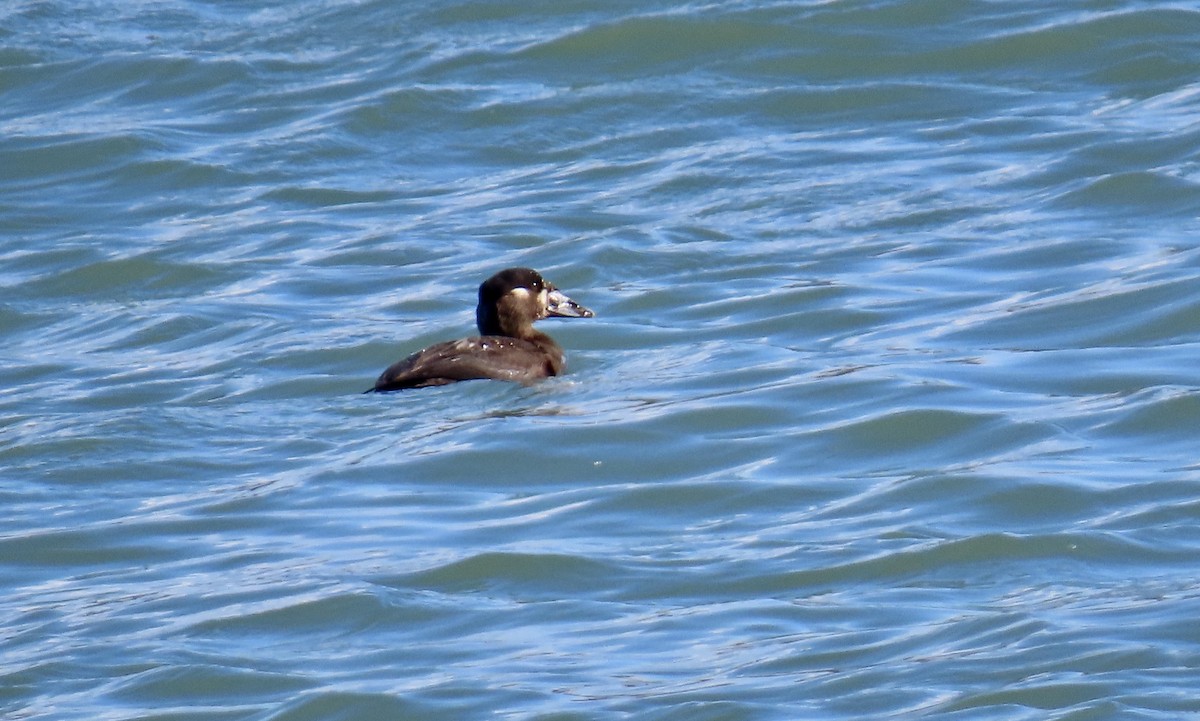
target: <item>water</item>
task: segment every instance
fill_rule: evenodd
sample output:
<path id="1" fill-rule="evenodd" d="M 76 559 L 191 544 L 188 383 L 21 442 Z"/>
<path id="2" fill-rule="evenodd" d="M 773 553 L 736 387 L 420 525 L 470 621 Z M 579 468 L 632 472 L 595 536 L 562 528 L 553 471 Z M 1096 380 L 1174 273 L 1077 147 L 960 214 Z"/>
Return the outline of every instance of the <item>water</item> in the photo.
<path id="1" fill-rule="evenodd" d="M 861 1 L 724 3 L 293 2 L 278 8 L 181 0 L 149 3 L 12 2 L 0 9 L 0 619 L 0 709 L 8 719 L 1027 719 L 1177 719 L 1200 714 L 1200 462 L 1200 283 L 1200 12 L 1190 3 Z M 403 394 L 361 395 L 386 365 L 420 346 L 471 332 L 475 286 L 495 269 L 535 266 L 598 317 L 543 324 L 568 351 L 569 374 L 531 388 L 476 382 Z"/>

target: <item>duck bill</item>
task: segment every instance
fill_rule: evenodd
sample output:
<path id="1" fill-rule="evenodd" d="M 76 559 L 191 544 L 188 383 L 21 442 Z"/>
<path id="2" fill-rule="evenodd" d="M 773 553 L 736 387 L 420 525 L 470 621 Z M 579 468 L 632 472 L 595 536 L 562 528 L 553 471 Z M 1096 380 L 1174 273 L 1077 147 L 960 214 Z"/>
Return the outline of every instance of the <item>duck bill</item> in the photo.
<path id="1" fill-rule="evenodd" d="M 594 316 L 594 312 L 580 305 L 555 288 L 547 294 L 547 316 L 552 317 L 577 318 L 589 318 Z"/>

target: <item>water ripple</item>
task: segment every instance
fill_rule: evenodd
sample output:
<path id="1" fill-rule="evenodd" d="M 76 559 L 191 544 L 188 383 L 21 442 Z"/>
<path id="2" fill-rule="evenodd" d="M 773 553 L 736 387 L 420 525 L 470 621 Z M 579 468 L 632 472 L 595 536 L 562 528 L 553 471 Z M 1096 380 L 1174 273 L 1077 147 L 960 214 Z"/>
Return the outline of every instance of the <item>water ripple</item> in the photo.
<path id="1" fill-rule="evenodd" d="M 178 3 L 20 4 L 1 9 L 0 73 L 8 101 L 0 115 L 0 374 L 0 550 L 7 631 L 0 643 L 5 718 L 593 717 L 598 714 L 660 719 L 1175 717 L 1200 711 L 1194 699 L 1200 470 L 1191 439 L 1199 422 L 1196 112 L 1200 13 L 1180 3 L 1067 7 L 953 2 L 676 4 L 297 2 L 277 9 Z M 543 324 L 568 351 L 569 374 L 530 388 L 482 382 L 387 396 L 360 394 L 384 366 L 416 348 L 471 332 L 477 282 L 504 265 L 532 265 L 598 313 L 588 322 Z"/>

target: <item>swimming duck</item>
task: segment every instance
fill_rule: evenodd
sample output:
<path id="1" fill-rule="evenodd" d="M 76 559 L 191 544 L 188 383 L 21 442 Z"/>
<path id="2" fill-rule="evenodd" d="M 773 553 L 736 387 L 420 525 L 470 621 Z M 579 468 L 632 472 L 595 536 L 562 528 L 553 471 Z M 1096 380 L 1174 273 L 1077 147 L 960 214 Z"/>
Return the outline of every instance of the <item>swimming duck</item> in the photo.
<path id="1" fill-rule="evenodd" d="M 508 268 L 493 275 L 480 285 L 476 310 L 476 319 L 480 336 L 435 344 L 404 358 L 386 369 L 368 392 L 381 392 L 440 385 L 472 379 L 492 379 L 526 383 L 561 374 L 565 366 L 563 350 L 551 337 L 532 328 L 534 321 L 549 317 L 582 318 L 594 317 L 594 313 L 570 299 L 534 270 L 527 268 Z"/>

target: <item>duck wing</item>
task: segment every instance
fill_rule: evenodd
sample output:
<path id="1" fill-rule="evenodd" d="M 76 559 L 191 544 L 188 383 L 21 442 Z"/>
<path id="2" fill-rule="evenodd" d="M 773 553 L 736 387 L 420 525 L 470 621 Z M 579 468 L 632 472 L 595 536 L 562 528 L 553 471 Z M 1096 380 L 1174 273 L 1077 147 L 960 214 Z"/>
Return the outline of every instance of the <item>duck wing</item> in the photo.
<path id="1" fill-rule="evenodd" d="M 561 350 L 544 348 L 530 341 L 502 336 L 482 336 L 435 344 L 413 354 L 387 368 L 378 379 L 373 390 L 379 392 L 440 385 L 472 379 L 492 379 L 526 383 L 557 374 L 561 371 L 563 364 Z"/>

